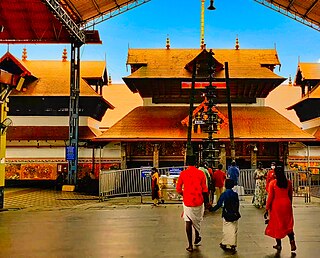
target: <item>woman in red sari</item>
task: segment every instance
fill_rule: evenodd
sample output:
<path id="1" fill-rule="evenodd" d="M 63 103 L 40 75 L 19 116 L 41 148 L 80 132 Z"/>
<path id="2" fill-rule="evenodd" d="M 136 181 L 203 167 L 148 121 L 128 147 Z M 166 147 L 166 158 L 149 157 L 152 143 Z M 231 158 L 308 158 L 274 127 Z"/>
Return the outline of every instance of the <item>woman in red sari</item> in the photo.
<path id="1" fill-rule="evenodd" d="M 292 253 L 296 250 L 293 227 L 294 223 L 292 204 L 292 183 L 286 178 L 283 167 L 277 165 L 275 172 L 276 179 L 270 182 L 269 188 L 269 192 L 266 207 L 266 214 L 269 214 L 270 219 L 265 231 L 265 234 L 271 237 L 276 239 L 276 245 L 272 247 L 280 251 L 282 248 L 281 243 L 281 239 L 287 236 L 289 237 Z"/>

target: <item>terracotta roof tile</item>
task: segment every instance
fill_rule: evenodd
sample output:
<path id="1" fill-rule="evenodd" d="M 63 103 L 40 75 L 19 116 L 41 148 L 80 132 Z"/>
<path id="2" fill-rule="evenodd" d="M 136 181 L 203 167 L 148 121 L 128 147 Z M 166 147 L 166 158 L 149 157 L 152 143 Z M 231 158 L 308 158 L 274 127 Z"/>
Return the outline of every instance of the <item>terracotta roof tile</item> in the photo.
<path id="1" fill-rule="evenodd" d="M 127 114 L 133 109 L 138 106 L 142 106 L 143 101 L 139 94 L 135 94 L 131 92 L 129 88 L 124 84 L 110 84 L 107 86 L 103 87 L 103 94 L 104 98 L 111 102 L 114 106 L 114 110 L 108 110 L 104 116 L 101 122 L 100 126 L 110 127 L 120 120 L 123 117 Z"/>
<path id="2" fill-rule="evenodd" d="M 172 49 L 168 50 L 164 49 L 129 49 L 127 60 L 127 64 L 133 65 L 138 64 L 142 64 L 144 65 L 126 78 L 190 78 L 192 74 L 185 69 L 186 64 L 193 60 L 203 50 L 197 49 Z M 280 62 L 277 53 L 275 49 L 242 49 L 238 50 L 230 49 L 213 49 L 215 59 L 222 64 L 229 61 L 229 74 L 230 78 L 270 78 L 277 79 L 282 78 L 274 73 L 266 67 L 262 67 L 262 65 L 280 65 Z M 216 78 L 225 78 L 224 70 L 216 74 Z"/>
<path id="3" fill-rule="evenodd" d="M 69 126 L 10 126 L 7 131 L 6 136 L 7 140 L 69 140 Z M 98 135 L 97 132 L 86 126 L 79 126 L 79 140 L 86 140 L 91 139 Z"/>
<path id="4" fill-rule="evenodd" d="M 319 99 L 320 101 L 320 85 L 315 88 L 309 93 L 302 98 L 297 102 L 294 104 L 288 107 L 287 109 L 290 110 L 294 109 L 294 107 L 300 103 L 301 103 L 309 99 Z"/>
<path id="5" fill-rule="evenodd" d="M 118 140 L 122 139 L 129 140 L 186 140 L 187 136 L 187 127 L 180 122 L 188 115 L 189 107 L 185 106 L 143 106 L 135 109 L 96 139 L 103 140 Z M 272 140 L 281 140 L 286 141 L 294 139 L 305 140 L 314 140 L 315 138 L 310 135 L 271 108 L 269 107 L 233 107 L 233 119 L 235 140 L 239 139 Z M 229 137 L 229 131 L 228 126 L 224 126 L 217 135 L 218 138 L 227 140 Z M 198 134 L 194 133 L 192 137 L 199 140 L 207 137 L 206 133 Z M 224 116 L 228 117 L 227 111 L 227 107 L 216 107 Z"/>
<path id="6" fill-rule="evenodd" d="M 319 141 L 320 139 L 320 126 L 317 127 L 309 128 L 305 130 L 306 132 L 312 135 L 318 139 Z"/>
<path id="7" fill-rule="evenodd" d="M 70 96 L 70 63 L 68 60 L 67 62 L 48 60 L 27 60 L 25 61 L 20 61 L 26 68 L 34 76 L 39 79 L 28 85 L 28 90 L 18 92 L 14 90 L 10 95 L 37 96 Z M 81 73 L 80 77 L 91 78 L 102 78 L 103 73 L 105 68 L 105 61 L 81 61 Z M 99 96 L 92 87 L 87 84 L 82 78 L 80 81 L 80 96 Z"/>
<path id="8" fill-rule="evenodd" d="M 298 70 L 299 71 L 300 69 L 303 79 L 306 80 L 320 80 L 320 63 L 299 63 Z"/>

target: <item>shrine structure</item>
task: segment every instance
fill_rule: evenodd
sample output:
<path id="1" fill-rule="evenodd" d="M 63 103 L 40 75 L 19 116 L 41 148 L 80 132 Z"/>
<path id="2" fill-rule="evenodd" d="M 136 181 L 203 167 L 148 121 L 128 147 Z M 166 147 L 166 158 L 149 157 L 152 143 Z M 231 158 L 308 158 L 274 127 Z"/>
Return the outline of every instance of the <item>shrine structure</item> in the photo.
<path id="1" fill-rule="evenodd" d="M 302 129 L 317 138 L 318 142 L 303 142 L 291 147 L 296 151 L 292 151 L 291 159 L 293 164 L 303 169 L 308 168 L 318 168 L 318 171 L 313 171 L 319 173 L 320 167 L 320 112 L 320 63 L 313 63 L 299 62 L 296 75 L 295 77 L 294 86 L 301 88 L 301 99 L 296 103 L 287 108 L 289 110 L 294 110 L 299 118 L 299 119 L 302 124 Z"/>
<path id="2" fill-rule="evenodd" d="M 23 76 L 25 80 L 20 91 L 13 90 L 10 95 L 10 100 L 8 104 L 8 117 L 14 122 L 8 128 L 6 133 L 7 145 L 5 178 L 8 180 L 12 179 L 29 180 L 56 180 L 57 173 L 68 172 L 68 166 L 66 153 L 69 137 L 69 109 L 70 89 L 69 85 L 70 63 L 67 59 L 67 51 L 63 50 L 62 60 L 28 60 L 26 49 L 24 49 L 22 59 L 18 59 L 9 52 L 5 53 L 0 59 L 0 69 Z M 108 109 L 114 109 L 113 105 L 104 99 L 101 94 L 103 86 L 108 84 L 105 61 L 81 61 L 79 112 L 79 161 L 78 178 L 82 178 L 87 173 L 92 172 L 97 165 L 95 159 L 98 147 L 91 144 L 91 139 L 100 134 L 99 123 Z M 113 167 L 111 159 L 107 164 L 101 164 L 106 168 Z"/>
<path id="3" fill-rule="evenodd" d="M 143 99 L 143 106 L 138 107 L 101 135 L 94 139 L 99 142 L 118 142 L 121 146 L 121 168 L 147 166 L 145 165 L 164 167 L 184 164 L 186 149 L 190 94 L 190 87 L 183 86 L 192 83 L 192 72 L 189 65 L 196 62 L 197 66 L 195 92 L 195 108 L 192 113 L 192 143 L 195 153 L 201 157 L 202 142 L 207 136 L 202 121 L 206 119 L 205 100 L 203 96 L 204 89 L 196 86 L 208 82 L 208 72 L 203 64 L 203 60 L 212 50 L 215 68 L 214 81 L 218 83 L 226 81 L 225 68 L 225 62 L 229 63 L 230 90 L 237 164 L 242 168 L 255 167 L 257 160 L 262 162 L 268 167 L 272 161 L 278 161 L 288 165 L 288 142 L 315 141 L 315 137 L 305 132 L 271 108 L 264 105 L 265 99 L 271 91 L 286 80 L 274 72 L 275 67 L 281 65 L 276 49 L 240 49 L 238 39 L 234 49 L 216 49 L 210 50 L 204 49 L 171 49 L 169 39 L 167 39 L 166 49 L 129 49 L 128 53 L 127 64 L 131 66 L 131 74 L 123 79 L 131 91 L 140 95 Z M 216 110 L 219 120 L 219 130 L 215 137 L 219 140 L 220 162 L 226 165 L 231 163 L 230 138 L 227 105 L 227 91 L 218 87 L 216 91 Z"/>

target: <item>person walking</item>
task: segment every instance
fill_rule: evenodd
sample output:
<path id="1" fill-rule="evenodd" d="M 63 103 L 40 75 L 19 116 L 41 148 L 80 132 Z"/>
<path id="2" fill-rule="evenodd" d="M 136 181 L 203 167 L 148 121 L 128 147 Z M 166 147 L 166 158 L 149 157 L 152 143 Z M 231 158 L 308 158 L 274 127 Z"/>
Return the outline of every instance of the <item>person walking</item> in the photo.
<path id="1" fill-rule="evenodd" d="M 151 183 L 152 195 L 153 205 L 155 206 L 159 206 L 159 189 L 160 191 L 159 184 L 159 176 L 157 168 L 153 167 L 151 170 Z"/>
<path id="2" fill-rule="evenodd" d="M 223 170 L 222 172 L 223 165 L 222 164 L 218 164 L 218 168 L 213 174 L 213 179 L 215 187 L 216 202 L 218 202 L 219 199 L 224 190 L 224 187 L 226 178 L 226 174 Z"/>
<path id="3" fill-rule="evenodd" d="M 193 250 L 192 238 L 193 234 L 192 227 L 194 228 L 195 232 L 195 239 L 194 244 L 199 245 L 201 241 L 200 231 L 201 221 L 203 220 L 204 208 L 204 200 L 208 200 L 208 189 L 206 183 L 206 179 L 204 173 L 200 170 L 195 167 L 196 163 L 196 156 L 187 156 L 186 161 L 188 168 L 180 173 L 176 187 L 176 191 L 183 196 L 183 211 L 182 216 L 186 224 L 186 232 L 188 243 L 187 251 L 192 252 Z"/>
<path id="4" fill-rule="evenodd" d="M 223 220 L 223 237 L 220 246 L 224 251 L 229 250 L 233 253 L 237 252 L 236 251 L 237 243 L 238 221 L 241 216 L 239 210 L 239 198 L 237 193 L 232 190 L 234 186 L 234 181 L 231 179 L 226 179 L 225 183 L 226 191 L 222 193 L 217 203 L 210 211 L 215 211 L 219 209 L 219 208 L 223 206 L 222 216 Z"/>
<path id="5" fill-rule="evenodd" d="M 240 170 L 239 169 L 236 165 L 236 163 L 234 160 L 231 162 L 231 166 L 228 168 L 227 173 L 227 178 L 229 178 L 233 180 L 236 187 L 238 184 L 238 179 L 240 174 Z"/>
<path id="6" fill-rule="evenodd" d="M 287 236 L 289 237 L 291 249 L 292 252 L 296 251 L 295 237 L 293 228 L 294 224 L 293 212 L 292 203 L 293 196 L 292 183 L 286 177 L 282 166 L 277 166 L 275 169 L 275 175 L 276 179 L 270 182 L 269 189 L 269 194 L 267 200 L 266 208 L 265 217 L 269 216 L 269 221 L 267 226 L 265 230 L 265 235 L 269 236 L 276 239 L 276 245 L 272 247 L 276 249 L 280 252 L 282 248 L 281 239 Z"/>
<path id="7" fill-rule="evenodd" d="M 263 167 L 261 162 L 258 163 L 258 168 L 256 169 L 254 173 L 255 185 L 255 189 L 253 203 L 254 206 L 260 209 L 265 205 L 266 197 L 266 171 Z"/>
<path id="8" fill-rule="evenodd" d="M 276 163 L 274 162 L 272 162 L 271 165 L 271 169 L 268 171 L 266 179 L 266 189 L 268 195 L 269 192 L 269 185 L 271 181 L 275 179 L 275 167 Z"/>
<path id="9" fill-rule="evenodd" d="M 210 197 L 211 190 L 213 190 L 212 187 L 212 179 L 208 169 L 207 168 L 206 164 L 203 162 L 201 162 L 198 168 L 200 170 L 204 173 L 206 179 L 206 183 L 208 190 L 208 196 Z M 210 201 L 208 197 L 208 200 L 205 200 L 204 206 L 205 204 L 205 209 L 209 208 L 210 207 L 211 207 Z"/>

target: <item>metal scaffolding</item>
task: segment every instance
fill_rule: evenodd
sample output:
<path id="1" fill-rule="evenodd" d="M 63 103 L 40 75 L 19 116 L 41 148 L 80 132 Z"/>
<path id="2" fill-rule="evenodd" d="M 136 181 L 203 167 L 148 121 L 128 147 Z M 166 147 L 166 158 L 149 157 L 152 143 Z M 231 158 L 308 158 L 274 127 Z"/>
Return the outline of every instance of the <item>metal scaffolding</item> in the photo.
<path id="1" fill-rule="evenodd" d="M 78 157 L 78 149 L 79 127 L 79 106 L 80 84 L 80 51 L 81 43 L 77 42 L 71 44 L 71 56 L 70 79 L 70 91 L 69 114 L 69 144 L 66 151 L 67 155 L 68 165 L 68 183 L 70 184 L 77 185 L 77 179 Z"/>

